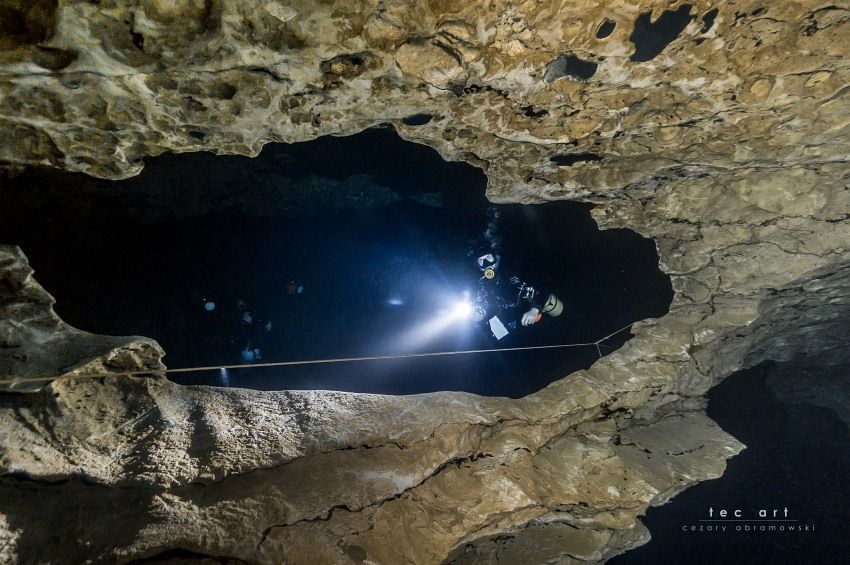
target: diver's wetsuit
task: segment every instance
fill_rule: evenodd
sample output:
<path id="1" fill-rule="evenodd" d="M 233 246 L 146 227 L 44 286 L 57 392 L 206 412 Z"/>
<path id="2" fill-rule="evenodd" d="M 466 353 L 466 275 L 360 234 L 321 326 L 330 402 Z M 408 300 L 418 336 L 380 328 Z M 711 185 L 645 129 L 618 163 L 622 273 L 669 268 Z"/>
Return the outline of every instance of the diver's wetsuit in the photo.
<path id="1" fill-rule="evenodd" d="M 530 286 L 514 276 L 506 279 L 498 274 L 492 279 L 481 278 L 479 286 L 479 300 L 482 296 L 486 302 L 486 320 L 497 315 L 504 325 L 512 330 L 517 328 L 523 315 L 529 308 L 535 307 L 542 312 L 542 304 L 550 294 Z"/>

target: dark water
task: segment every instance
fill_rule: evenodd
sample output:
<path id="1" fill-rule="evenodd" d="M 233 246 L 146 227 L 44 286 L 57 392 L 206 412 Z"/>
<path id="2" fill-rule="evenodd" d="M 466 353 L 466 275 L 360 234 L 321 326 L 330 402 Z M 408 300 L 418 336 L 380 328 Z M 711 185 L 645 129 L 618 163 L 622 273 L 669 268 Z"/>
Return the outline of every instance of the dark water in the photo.
<path id="1" fill-rule="evenodd" d="M 517 331 L 498 343 L 480 325 L 457 321 L 424 341 L 424 324 L 440 318 L 465 289 L 475 291 L 479 274 L 468 251 L 482 236 L 488 220 L 483 173 L 465 165 L 445 163 L 429 148 L 400 141 L 393 131 L 375 130 L 349 138 L 324 138 L 314 143 L 271 147 L 256 160 L 189 155 L 154 158 L 140 177 L 120 183 L 97 182 L 75 175 L 38 172 L 17 179 L 0 192 L 0 209 L 11 212 L 0 225 L 0 241 L 19 244 L 27 254 L 40 282 L 57 298 L 56 312 L 71 325 L 101 334 L 150 336 L 163 344 L 169 368 L 242 363 L 240 352 L 248 341 L 261 348 L 263 361 L 299 360 L 504 347 L 517 347 L 594 341 L 636 320 L 664 315 L 672 296 L 669 279 L 658 271 L 654 243 L 626 230 L 598 231 L 585 204 L 555 203 L 537 206 L 499 206 L 503 265 L 536 286 L 556 292 L 567 306 L 563 315 Z M 576 369 L 589 366 L 598 356 L 594 347 L 281 368 L 217 371 L 173 376 L 178 382 L 227 385 L 261 389 L 324 389 L 402 394 L 441 390 L 462 390 L 489 395 L 520 396 L 538 389 Z M 378 207 L 295 218 L 246 214 L 244 207 L 200 206 L 206 194 L 222 194 L 221 182 L 239 192 L 247 182 L 267 186 L 269 172 L 284 170 L 293 179 L 310 174 L 343 180 L 353 174 L 370 174 L 376 183 L 398 191 L 402 199 Z M 184 218 L 150 214 L 153 199 L 133 199 L 148 190 L 172 202 L 175 193 L 186 209 L 203 211 Z M 442 207 L 421 205 L 408 197 L 439 191 L 444 195 Z M 243 323 L 237 301 L 243 301 L 255 319 L 251 327 Z M 607 354 L 629 336 L 626 331 L 604 345 Z M 303 286 L 302 294 L 289 295 L 288 282 Z M 204 299 L 217 303 L 214 312 L 204 310 Z M 259 328 L 268 320 L 273 328 L 267 333 Z M 83 198 L 68 197 L 82 187 Z"/>
<path id="2" fill-rule="evenodd" d="M 734 374 L 710 391 L 709 415 L 726 431 L 749 447 L 730 461 L 722 478 L 698 484 L 675 497 L 671 503 L 648 511 L 645 522 L 654 537 L 649 544 L 609 561 L 617 565 L 653 563 L 723 564 L 744 563 L 805 564 L 841 564 L 850 562 L 850 494 L 847 480 L 850 475 L 850 436 L 848 426 L 831 411 L 815 405 L 780 403 L 765 381 L 775 369 L 774 364 L 768 363 Z M 726 532 L 683 531 L 683 527 L 707 525 L 709 508 L 727 509 L 729 519 L 735 509 L 740 509 L 743 519 L 758 518 L 758 511 L 764 508 L 771 519 L 776 508 L 778 517 L 783 517 L 787 507 L 789 522 L 718 523 L 727 526 Z M 815 530 L 796 532 L 762 531 L 734 531 L 735 526 L 756 525 L 813 526 Z"/>

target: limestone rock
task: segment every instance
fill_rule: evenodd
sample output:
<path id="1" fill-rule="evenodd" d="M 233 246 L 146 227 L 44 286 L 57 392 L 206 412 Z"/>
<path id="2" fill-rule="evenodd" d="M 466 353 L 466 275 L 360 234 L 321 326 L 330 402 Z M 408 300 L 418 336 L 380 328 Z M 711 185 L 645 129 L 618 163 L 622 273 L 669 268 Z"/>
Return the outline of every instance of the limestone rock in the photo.
<path id="1" fill-rule="evenodd" d="M 265 11 L 283 23 L 289 22 L 298 16 L 298 12 L 290 6 L 284 5 L 278 2 L 269 2 L 262 6 Z"/>
<path id="2" fill-rule="evenodd" d="M 177 387 L 157 378 L 57 382 L 32 396 L 4 396 L 1 535 L 4 560 L 32 561 L 67 550 L 69 559 L 129 560 L 176 548 L 261 562 L 478 562 L 521 555 L 532 561 L 599 561 L 647 538 L 635 516 L 695 481 L 717 476 L 724 460 L 742 447 L 701 416 L 700 395 L 731 372 L 770 358 L 829 355 L 846 358 L 850 252 L 849 136 L 850 10 L 811 1 L 771 3 L 741 0 L 733 6 L 698 0 L 659 5 L 641 0 L 622 2 L 267 2 L 3 3 L 1 22 L 23 22 L 0 43 L 0 156 L 7 168 L 39 163 L 110 179 L 136 175 L 149 154 L 195 151 L 255 155 L 265 143 L 350 134 L 380 123 L 391 122 L 404 138 L 429 145 L 448 159 L 467 161 L 486 170 L 491 201 L 526 203 L 575 198 L 595 204 L 594 216 L 602 228 L 629 228 L 655 240 L 663 269 L 672 275 L 676 294 L 668 315 L 634 325 L 633 340 L 595 365 L 516 402 L 449 393 L 397 399 L 335 393 L 258 393 Z M 21 349 L 53 340 L 39 371 L 109 350 L 79 344 L 41 308 L 39 317 L 10 312 L 3 339 Z M 681 18 L 679 34 L 647 45 L 637 31 L 662 18 Z M 67 506 L 84 497 L 91 513 L 69 522 Z M 48 509 L 53 523 L 33 522 L 33 501 Z M 435 117 L 424 125 L 404 125 L 403 118 L 419 113 Z M 72 408 L 88 404 L 103 409 L 103 420 Z M 641 459 L 642 448 L 666 454 L 651 465 Z M 29 374 L 30 366 L 5 362 L 12 374 Z M 69 532 L 47 545 L 45 531 Z M 556 542 L 566 523 L 579 529 Z M 35 330 L 40 315 L 50 319 L 46 330 Z M 110 514 L 119 497 L 125 510 Z"/>
<path id="3" fill-rule="evenodd" d="M 428 41 L 414 40 L 401 45 L 395 55 L 396 62 L 403 73 L 416 77 L 429 84 L 441 89 L 461 88 L 465 85 L 467 74 L 457 56 L 445 46 Z"/>
<path id="4" fill-rule="evenodd" d="M 25 390 L 41 388 L 46 381 L 37 378 L 70 375 L 107 374 L 123 370 L 147 370 L 155 372 L 165 368 L 160 362 L 163 353 L 157 343 L 147 338 L 99 336 L 78 330 L 64 323 L 52 310 L 54 299 L 32 277 L 33 272 L 20 249 L 0 244 L 0 375 L 2 379 L 0 390 Z"/>

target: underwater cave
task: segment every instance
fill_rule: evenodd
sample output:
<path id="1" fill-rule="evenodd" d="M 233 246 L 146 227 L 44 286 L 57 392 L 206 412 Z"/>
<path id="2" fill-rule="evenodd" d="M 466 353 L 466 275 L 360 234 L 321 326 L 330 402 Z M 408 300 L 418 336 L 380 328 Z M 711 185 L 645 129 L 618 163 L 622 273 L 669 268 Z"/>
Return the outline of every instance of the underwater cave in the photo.
<path id="1" fill-rule="evenodd" d="M 849 410 L 850 210 L 847 62 L 850 58 L 847 8 L 827 3 L 566 2 L 77 2 L 0 0 L 0 385 L 0 563 L 107 562 L 479 565 L 483 563 L 848 563 Z"/>
<path id="2" fill-rule="evenodd" d="M 843 563 L 850 554 L 850 539 L 844 534 L 847 517 L 847 473 L 850 468 L 850 420 L 847 409 L 850 393 L 846 385 L 850 364 L 831 365 L 826 356 L 808 358 L 801 356 L 786 362 L 766 362 L 734 373 L 708 392 L 708 415 L 724 429 L 748 445 L 746 450 L 730 460 L 722 478 L 693 485 L 668 504 L 648 509 L 644 521 L 654 537 L 650 543 L 609 560 L 612 565 L 682 562 L 697 564 L 722 563 L 801 563 L 814 556 L 817 563 Z M 716 520 L 725 508 L 729 521 Z M 708 521 L 711 507 L 715 520 Z"/>
<path id="3" fill-rule="evenodd" d="M 446 352 L 450 355 L 266 368 L 221 369 L 169 375 L 176 382 L 272 390 L 311 389 L 397 394 L 448 390 L 514 398 L 529 394 L 615 350 L 629 337 L 627 329 L 598 344 L 456 355 L 463 351 L 588 344 L 640 320 L 665 315 L 673 295 L 669 278 L 660 272 L 653 242 L 627 230 L 599 231 L 589 214 L 590 205 L 568 202 L 527 205 L 492 205 L 484 198 L 485 175 L 468 164 L 446 162 L 431 148 L 402 140 L 391 127 L 376 127 L 350 137 L 324 137 L 304 144 L 269 144 L 256 159 L 200 153 L 150 158 L 142 175 L 125 181 L 104 181 L 78 174 L 33 169 L 0 189 L 0 209 L 15 211 L 0 227 L 0 240 L 22 246 L 41 283 L 56 297 L 55 312 L 71 325 L 97 334 L 149 336 L 164 346 L 168 368 L 200 367 Z M 453 320 L 434 331 L 425 326 L 447 316 L 453 300 L 476 293 L 481 275 L 475 260 L 482 247 L 501 256 L 500 270 L 558 295 L 565 308 L 561 315 L 527 327 L 517 326 L 503 340 L 496 340 L 484 322 Z"/>

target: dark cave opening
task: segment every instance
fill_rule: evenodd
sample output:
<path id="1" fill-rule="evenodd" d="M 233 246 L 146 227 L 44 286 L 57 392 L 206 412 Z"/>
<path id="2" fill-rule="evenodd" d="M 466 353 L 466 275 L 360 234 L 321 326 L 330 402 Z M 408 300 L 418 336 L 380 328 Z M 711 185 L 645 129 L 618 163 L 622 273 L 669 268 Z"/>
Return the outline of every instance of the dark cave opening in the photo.
<path id="1" fill-rule="evenodd" d="M 613 32 L 616 26 L 616 22 L 606 19 L 598 28 L 596 34 L 596 39 L 604 39 L 610 36 Z"/>
<path id="2" fill-rule="evenodd" d="M 593 153 L 583 152 L 584 153 L 568 154 L 557 154 L 550 157 L 550 161 L 559 166 L 569 167 L 577 163 L 586 162 L 598 161 L 602 159 L 601 156 Z"/>
<path id="3" fill-rule="evenodd" d="M 417 126 L 424 125 L 432 121 L 433 117 L 431 114 L 418 113 L 406 117 L 402 119 L 403 124 L 409 126 Z"/>
<path id="4" fill-rule="evenodd" d="M 716 8 L 712 8 L 701 17 L 703 24 L 700 33 L 704 34 L 711 30 L 714 25 L 717 16 L 720 11 Z"/>
<path id="5" fill-rule="evenodd" d="M 793 563 L 816 562 L 822 564 L 846 563 L 850 550 L 850 539 L 846 535 L 849 514 L 847 504 L 847 477 L 850 466 L 850 420 L 847 416 L 849 365 L 831 366 L 813 361 L 806 363 L 765 363 L 733 374 L 709 391 L 708 415 L 726 431 L 746 445 L 747 449 L 727 462 L 727 468 L 721 479 L 702 482 L 677 495 L 671 503 L 649 509 L 643 520 L 653 536 L 651 542 L 608 561 L 613 565 L 678 562 L 695 564 L 738 563 Z M 766 510 L 770 520 L 774 508 L 783 519 L 787 507 L 789 521 L 700 522 L 709 518 L 709 507 L 718 518 L 720 509 L 727 509 L 727 518 L 732 519 L 736 508 L 744 520 L 759 519 L 759 510 Z M 803 531 L 779 531 L 779 525 L 811 528 Z M 775 526 L 775 531 L 745 530 L 744 525 L 757 528 Z M 707 525 L 727 527 L 725 531 L 705 531 Z"/>
<path id="6" fill-rule="evenodd" d="M 149 336 L 163 344 L 169 368 L 241 363 L 245 343 L 259 344 L 263 362 L 582 343 L 596 340 L 635 321 L 665 315 L 673 295 L 669 278 L 660 272 L 653 242 L 627 230 L 598 231 L 586 204 L 562 202 L 539 205 L 490 205 L 483 196 L 486 179 L 481 171 L 466 164 L 446 162 L 429 147 L 402 141 L 392 128 L 381 127 L 346 138 L 328 137 L 294 145 L 271 144 L 255 159 L 204 154 L 167 155 L 149 160 L 143 174 L 123 182 L 102 181 L 79 175 L 38 169 L 7 182 L 0 192 L 0 208 L 13 212 L 0 226 L 0 241 L 22 246 L 41 284 L 57 298 L 57 314 L 74 327 L 101 334 Z M 397 394 L 459 389 L 477 394 L 519 397 L 591 364 L 599 357 L 595 347 L 583 347 L 263 369 L 257 368 L 175 375 L 176 382 L 262 389 L 319 389 Z M 565 313 L 526 328 L 521 326 L 497 342 L 483 324 L 460 322 L 444 328 L 430 340 L 400 340 L 407 335 L 421 336 L 422 323 L 441 316 L 450 299 L 475 288 L 481 275 L 470 252 L 479 243 L 497 211 L 502 266 L 539 288 L 551 289 L 564 301 Z M 603 343 L 604 354 L 614 350 L 629 337 L 626 331 Z"/>
<path id="7" fill-rule="evenodd" d="M 695 17 L 690 13 L 692 5 L 683 3 L 676 11 L 666 10 L 655 21 L 651 21 L 651 12 L 641 13 L 636 20 L 634 29 L 630 39 L 635 46 L 635 51 L 629 59 L 634 62 L 646 62 L 652 60 L 671 44 Z"/>
<path id="8" fill-rule="evenodd" d="M 549 63 L 544 74 L 544 82 L 551 83 L 560 78 L 567 78 L 581 81 L 590 79 L 595 73 L 599 65 L 592 61 L 583 60 L 572 54 L 570 55 L 562 55 Z"/>

